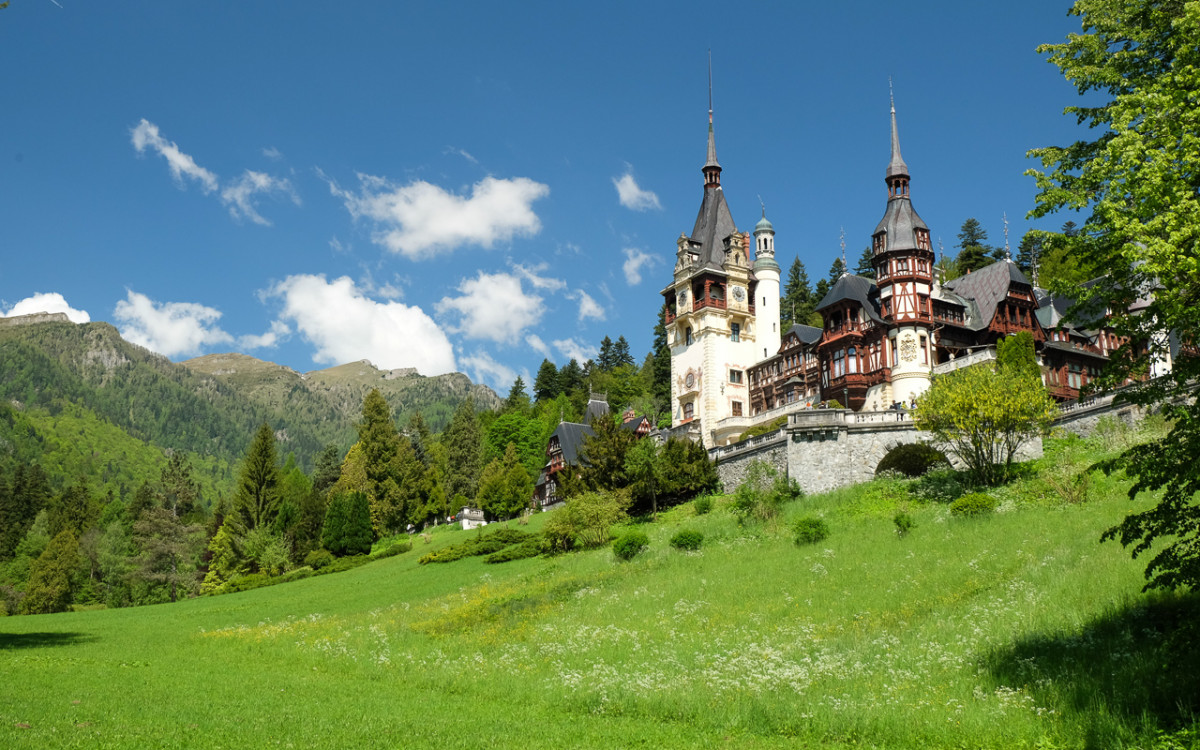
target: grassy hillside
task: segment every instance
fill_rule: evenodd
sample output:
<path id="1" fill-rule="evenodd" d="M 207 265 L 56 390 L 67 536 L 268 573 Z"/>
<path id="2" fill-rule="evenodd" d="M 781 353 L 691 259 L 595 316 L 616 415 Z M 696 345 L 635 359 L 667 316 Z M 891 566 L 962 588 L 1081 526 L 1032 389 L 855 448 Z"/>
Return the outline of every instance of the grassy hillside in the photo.
<path id="1" fill-rule="evenodd" d="M 168 605 L 0 620 L 6 687 L 0 703 L 0 745 L 7 747 L 586 747 L 1171 747 L 1194 738 L 1200 669 L 1195 638 L 1180 638 L 1199 613 L 1193 598 L 1142 596 L 1142 566 L 1117 545 L 1096 543 L 1100 533 L 1131 509 L 1119 481 L 1093 476 L 1087 503 L 1063 504 L 1046 477 L 1057 468 L 1091 460 L 1093 447 L 1075 441 L 1053 444 L 1038 473 L 997 492 L 1001 512 L 979 519 L 954 518 L 943 504 L 916 502 L 904 481 L 887 480 L 791 504 L 776 527 L 740 527 L 722 499 L 708 516 L 682 505 L 644 526 L 652 546 L 630 563 L 616 563 L 609 549 L 487 566 L 480 557 L 420 567 L 417 556 L 475 533 L 442 528 L 427 546 L 347 572 L 239 594 Z M 806 513 L 824 516 L 833 532 L 822 544 L 798 548 L 787 522 Z M 705 533 L 701 552 L 677 553 L 666 541 L 684 526 Z M 891 517 L 903 507 L 917 524 L 905 538 L 896 536 Z"/>

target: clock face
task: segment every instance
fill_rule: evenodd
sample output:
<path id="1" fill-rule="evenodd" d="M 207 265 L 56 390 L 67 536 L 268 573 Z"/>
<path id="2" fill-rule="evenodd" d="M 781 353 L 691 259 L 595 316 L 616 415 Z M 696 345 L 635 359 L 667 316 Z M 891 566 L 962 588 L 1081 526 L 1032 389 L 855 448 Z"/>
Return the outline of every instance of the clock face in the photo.
<path id="1" fill-rule="evenodd" d="M 733 287 L 732 294 L 735 299 L 740 302 L 744 300 L 745 296 L 745 290 L 741 287 Z"/>

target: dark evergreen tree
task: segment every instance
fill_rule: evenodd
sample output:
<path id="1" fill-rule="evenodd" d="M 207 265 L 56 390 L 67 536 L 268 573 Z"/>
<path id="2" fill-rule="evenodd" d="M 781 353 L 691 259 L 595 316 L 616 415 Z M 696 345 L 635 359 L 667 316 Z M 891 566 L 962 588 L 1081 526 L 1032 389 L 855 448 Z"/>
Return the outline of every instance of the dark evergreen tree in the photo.
<path id="1" fill-rule="evenodd" d="M 634 367 L 636 363 L 631 353 L 629 344 L 622 334 L 613 346 L 612 353 L 613 363 L 612 368 L 625 366 Z"/>
<path id="2" fill-rule="evenodd" d="M 519 413 L 525 413 L 529 411 L 531 405 L 529 396 L 526 390 L 526 386 L 522 377 L 518 375 L 511 387 L 509 393 L 504 402 L 503 411 L 515 411 Z"/>
<path id="3" fill-rule="evenodd" d="M 1018 248 L 1018 253 L 1015 260 L 1017 266 L 1031 281 L 1034 264 L 1039 262 L 1043 252 L 1043 233 L 1038 230 L 1029 230 L 1024 234 Z"/>
<path id="4" fill-rule="evenodd" d="M 839 278 L 849 272 L 843 259 L 839 256 L 833 261 L 827 278 L 830 288 L 834 285 Z"/>
<path id="5" fill-rule="evenodd" d="M 962 226 L 958 236 L 960 252 L 956 259 L 957 269 L 961 276 L 990 264 L 994 260 L 988 256 L 992 249 L 986 245 L 987 233 L 976 219 L 968 218 Z"/>
<path id="6" fill-rule="evenodd" d="M 341 472 L 342 455 L 336 444 L 331 443 L 326 445 L 316 459 L 312 480 L 314 490 L 319 493 L 324 493 L 337 482 Z"/>
<path id="7" fill-rule="evenodd" d="M 370 554 L 373 539 L 371 514 L 368 500 L 363 493 L 351 493 L 348 498 L 346 509 L 346 521 L 344 526 L 343 543 L 344 554 Z"/>
<path id="8" fill-rule="evenodd" d="M 64 530 L 71 530 L 77 539 L 93 526 L 100 516 L 101 507 L 97 499 L 93 497 L 84 479 L 80 479 L 53 497 L 47 507 L 51 534 L 54 537 Z"/>
<path id="9" fill-rule="evenodd" d="M 1061 234 L 1068 238 L 1073 238 L 1079 235 L 1079 231 L 1075 222 L 1068 219 L 1061 227 Z"/>
<path id="10" fill-rule="evenodd" d="M 344 540 L 347 518 L 347 494 L 336 492 L 329 497 L 322 532 L 321 543 L 324 548 L 335 555 L 343 555 L 345 547 Z"/>
<path id="11" fill-rule="evenodd" d="M 202 521 L 206 515 L 200 503 L 200 489 L 192 474 L 192 467 L 186 455 L 180 452 L 173 452 L 160 474 L 159 489 L 161 506 L 169 511 L 173 517 L 191 522 Z"/>
<path id="12" fill-rule="evenodd" d="M 158 596 L 151 594 L 149 598 L 156 600 L 164 597 L 173 602 L 195 591 L 199 583 L 197 572 L 199 556 L 204 546 L 204 530 L 202 525 L 184 523 L 169 507 L 156 506 L 143 513 L 134 525 L 134 541 L 140 552 L 134 576 L 150 588 L 162 591 Z"/>
<path id="13" fill-rule="evenodd" d="M 781 301 L 781 330 L 787 331 L 791 325 L 799 323 L 803 324 L 807 322 L 812 312 L 815 302 L 808 275 L 802 261 L 797 257 L 790 268 Z"/>
<path id="14" fill-rule="evenodd" d="M 569 394 L 585 389 L 585 374 L 582 368 L 576 359 L 572 358 L 560 371 L 559 378 L 560 393 Z"/>
<path id="15" fill-rule="evenodd" d="M 473 499 L 477 493 L 479 474 L 482 468 L 483 454 L 483 439 L 473 403 L 468 398 L 460 404 L 441 439 L 446 450 L 447 462 L 447 474 L 445 480 L 445 491 L 451 498 L 459 494 Z"/>
<path id="16" fill-rule="evenodd" d="M 533 397 L 538 404 L 552 400 L 561 392 L 560 388 L 558 368 L 548 359 L 543 359 L 535 379 Z"/>
<path id="17" fill-rule="evenodd" d="M 602 339 L 600 346 L 599 353 L 594 363 L 595 367 L 602 371 L 606 371 L 615 366 L 615 359 L 614 344 L 608 335 Z"/>
<path id="18" fill-rule="evenodd" d="M 653 341 L 650 356 L 648 379 L 650 383 L 650 394 L 654 402 L 656 412 L 664 412 L 669 411 L 671 396 L 671 355 L 665 325 L 666 304 L 661 310 L 653 330 Z"/>
<path id="19" fill-rule="evenodd" d="M 25 614 L 40 614 L 66 611 L 71 603 L 74 585 L 73 577 L 78 565 L 78 542 L 72 530 L 66 528 L 55 536 L 31 565 L 26 595 L 21 604 L 21 612 Z"/>
<path id="20" fill-rule="evenodd" d="M 39 464 L 26 465 L 18 464 L 12 474 L 10 482 L 0 482 L 0 561 L 11 558 L 22 538 L 26 535 L 39 511 L 45 507 L 50 496 L 50 488 L 48 480 Z"/>
<path id="21" fill-rule="evenodd" d="M 874 265 L 874 255 L 870 246 L 864 248 L 854 271 L 855 275 L 874 280 L 876 277 L 876 273 Z"/>
<path id="22" fill-rule="evenodd" d="M 239 532 L 270 525 L 278 512 L 280 499 L 278 490 L 279 476 L 279 466 L 276 442 L 274 433 L 268 424 L 264 423 L 258 429 L 242 463 L 233 513 Z"/>
<path id="23" fill-rule="evenodd" d="M 613 418 L 598 418 L 591 425 L 594 435 L 585 437 L 581 453 L 583 467 L 580 473 L 585 487 L 594 490 L 612 490 L 626 487 L 628 483 L 625 469 L 626 453 L 636 438 L 631 431 L 621 429 Z"/>
<path id="24" fill-rule="evenodd" d="M 829 280 L 822 278 L 816 283 L 813 294 L 814 310 L 828 294 L 832 286 Z M 799 320 L 796 322 L 804 322 Z"/>

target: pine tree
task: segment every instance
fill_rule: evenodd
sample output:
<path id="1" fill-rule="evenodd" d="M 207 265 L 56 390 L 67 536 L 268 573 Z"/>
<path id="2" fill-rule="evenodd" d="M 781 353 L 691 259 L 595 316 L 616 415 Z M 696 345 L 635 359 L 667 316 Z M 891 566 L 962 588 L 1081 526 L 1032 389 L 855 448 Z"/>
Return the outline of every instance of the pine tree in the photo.
<path id="1" fill-rule="evenodd" d="M 828 294 L 832 286 L 832 285 L 828 279 L 822 278 L 816 283 L 812 299 L 814 300 L 814 310 Z"/>
<path id="2" fill-rule="evenodd" d="M 1015 261 L 1019 269 L 1032 281 L 1032 274 L 1035 263 L 1039 262 L 1043 252 L 1043 233 L 1038 230 L 1028 230 L 1021 239 Z"/>
<path id="3" fill-rule="evenodd" d="M 842 276 L 849 272 L 844 260 L 839 256 L 833 261 L 827 279 L 831 288 L 837 281 Z"/>
<path id="4" fill-rule="evenodd" d="M 579 363 L 576 359 L 572 358 L 559 372 L 559 393 L 570 395 L 583 389 L 585 385 L 585 375 L 583 370 Z"/>
<path id="5" fill-rule="evenodd" d="M 207 549 L 210 554 L 207 572 L 199 590 L 203 594 L 214 593 L 241 572 L 241 554 L 236 545 L 236 540 L 227 526 L 223 524 L 207 545 Z"/>
<path id="6" fill-rule="evenodd" d="M 170 601 L 177 601 L 181 593 L 187 595 L 193 591 L 197 582 L 196 572 L 199 554 L 203 546 L 203 526 L 196 524 L 186 524 L 168 508 L 159 506 L 146 511 L 134 525 L 134 539 L 141 551 L 135 575 L 138 579 L 152 586 L 165 588 Z"/>
<path id="7" fill-rule="evenodd" d="M 66 611 L 72 601 L 73 587 L 73 575 L 78 563 L 78 542 L 72 530 L 66 529 L 56 535 L 32 564 L 25 597 L 21 604 L 21 612 L 25 614 L 40 614 Z"/>
<path id="8" fill-rule="evenodd" d="M 631 353 L 629 343 L 622 334 L 613 346 L 612 354 L 613 362 L 612 368 L 625 366 L 634 367 L 636 363 Z"/>
<path id="9" fill-rule="evenodd" d="M 784 294 L 781 300 L 781 330 L 787 330 L 793 324 L 806 324 L 811 314 L 815 301 L 808 276 L 802 261 L 797 257 L 790 268 L 787 281 L 784 287 Z"/>
<path id="10" fill-rule="evenodd" d="M 553 399 L 561 392 L 560 388 L 558 368 L 548 359 L 543 359 L 536 376 L 533 388 L 535 401 L 539 404 Z"/>
<path id="11" fill-rule="evenodd" d="M 329 499 L 322 532 L 322 547 L 337 556 L 344 554 L 345 546 L 344 539 L 347 520 L 347 499 L 348 495 L 335 491 Z"/>
<path id="12" fill-rule="evenodd" d="M 602 371 L 607 371 L 612 369 L 616 365 L 615 358 L 614 345 L 611 339 L 606 335 L 601 342 L 598 356 L 595 362 L 595 366 Z"/>
<path id="13" fill-rule="evenodd" d="M 959 273 L 964 275 L 969 272 L 976 270 L 990 264 L 994 260 L 988 256 L 992 249 L 986 245 L 987 233 L 976 219 L 968 218 L 962 226 L 958 236 L 960 252 L 956 260 Z"/>
<path id="14" fill-rule="evenodd" d="M 483 441 L 473 402 L 466 398 L 459 406 L 442 436 L 442 442 L 446 449 L 448 472 L 445 481 L 445 491 L 449 496 L 463 495 L 471 499 L 477 494 L 478 482 L 483 456 Z"/>
<path id="15" fill-rule="evenodd" d="M 242 463 L 238 485 L 238 491 L 234 501 L 234 515 L 240 530 L 249 530 L 262 526 L 270 526 L 278 512 L 280 500 L 278 489 L 279 477 L 279 463 L 274 433 L 268 424 L 264 423 L 259 427 Z"/>
<path id="16" fill-rule="evenodd" d="M 529 411 L 530 407 L 530 399 L 526 389 L 525 383 L 522 377 L 518 375 L 511 387 L 508 395 L 505 400 L 503 408 L 504 411 L 514 411 L 520 413 L 525 413 Z"/>
<path id="17" fill-rule="evenodd" d="M 871 248 L 869 246 L 864 248 L 854 271 L 855 275 L 873 280 L 877 277 L 874 264 L 874 256 Z"/>
<path id="18" fill-rule="evenodd" d="M 667 308 L 664 303 L 653 330 L 653 340 L 649 373 L 650 393 L 655 405 L 655 412 L 669 412 L 671 396 L 671 386 L 670 382 L 671 370 L 671 355 L 664 321 Z"/>
<path id="19" fill-rule="evenodd" d="M 364 493 L 351 493 L 348 499 L 346 507 L 346 517 L 343 536 L 344 554 L 370 554 L 373 539 L 369 503 Z"/>

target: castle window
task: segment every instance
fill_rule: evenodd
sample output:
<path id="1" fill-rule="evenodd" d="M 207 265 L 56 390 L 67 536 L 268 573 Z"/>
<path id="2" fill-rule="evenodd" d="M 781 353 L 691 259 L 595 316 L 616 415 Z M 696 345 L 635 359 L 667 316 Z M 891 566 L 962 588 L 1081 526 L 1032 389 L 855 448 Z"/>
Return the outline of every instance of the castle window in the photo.
<path id="1" fill-rule="evenodd" d="M 733 342 L 740 342 L 740 336 L 741 326 L 737 323 L 733 323 L 731 326 L 731 337 Z"/>
<path id="2" fill-rule="evenodd" d="M 856 347 L 850 347 L 847 356 L 847 372 L 852 374 L 858 372 Z"/>
<path id="3" fill-rule="evenodd" d="M 732 416 L 743 416 L 743 406 L 741 401 L 732 401 Z"/>
<path id="4" fill-rule="evenodd" d="M 928 364 L 929 360 L 928 356 L 927 339 L 923 334 L 920 338 L 920 345 L 922 360 L 922 364 Z"/>
<path id="5" fill-rule="evenodd" d="M 730 370 L 729 379 L 729 383 L 740 384 L 743 382 L 743 375 L 742 371 L 738 370 Z"/>
<path id="6" fill-rule="evenodd" d="M 694 415 L 694 404 L 691 402 L 687 402 L 683 404 L 683 419 L 687 421 L 692 419 Z"/>
<path id="7" fill-rule="evenodd" d="M 685 332 L 685 344 L 690 345 L 693 343 L 692 330 L 689 326 Z"/>

